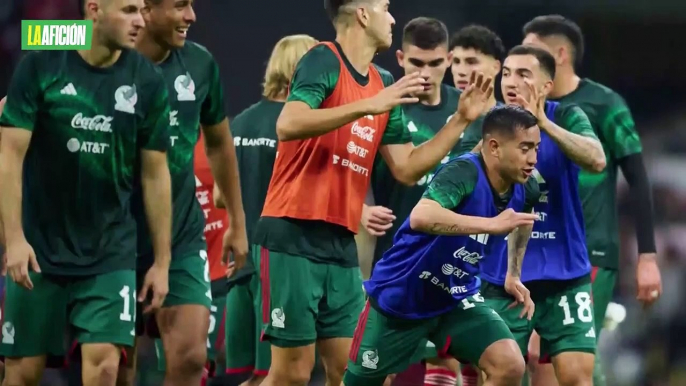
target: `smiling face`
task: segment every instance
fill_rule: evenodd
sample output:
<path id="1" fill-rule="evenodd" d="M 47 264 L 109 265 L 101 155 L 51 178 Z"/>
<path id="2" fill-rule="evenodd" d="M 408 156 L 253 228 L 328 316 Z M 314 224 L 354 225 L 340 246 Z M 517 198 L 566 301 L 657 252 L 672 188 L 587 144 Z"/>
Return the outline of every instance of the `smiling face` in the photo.
<path id="1" fill-rule="evenodd" d="M 154 37 L 157 42 L 162 44 L 169 48 L 179 48 L 184 46 L 187 36 L 187 32 L 190 27 L 196 20 L 196 16 L 193 7 L 194 1 L 190 0 L 147 0 L 144 14 L 146 25 L 146 31 Z"/>

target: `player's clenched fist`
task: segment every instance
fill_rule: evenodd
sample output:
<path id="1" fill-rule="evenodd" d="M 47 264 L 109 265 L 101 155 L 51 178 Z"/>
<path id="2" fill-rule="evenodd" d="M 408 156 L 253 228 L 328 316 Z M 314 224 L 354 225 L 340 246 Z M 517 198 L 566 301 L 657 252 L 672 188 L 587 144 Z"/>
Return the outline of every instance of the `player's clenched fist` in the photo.
<path id="1" fill-rule="evenodd" d="M 491 226 L 491 234 L 505 234 L 510 232 L 520 226 L 533 225 L 534 221 L 539 217 L 535 214 L 531 213 L 519 213 L 510 208 L 508 208 L 492 219 Z"/>
<path id="2" fill-rule="evenodd" d="M 413 73 L 405 76 L 390 86 L 386 87 L 373 97 L 368 100 L 369 104 L 369 113 L 374 114 L 380 114 L 389 111 L 394 107 L 403 104 L 418 103 L 418 98 L 411 95 L 423 90 L 422 83 L 425 82 L 424 78 L 420 77 L 419 73 Z"/>

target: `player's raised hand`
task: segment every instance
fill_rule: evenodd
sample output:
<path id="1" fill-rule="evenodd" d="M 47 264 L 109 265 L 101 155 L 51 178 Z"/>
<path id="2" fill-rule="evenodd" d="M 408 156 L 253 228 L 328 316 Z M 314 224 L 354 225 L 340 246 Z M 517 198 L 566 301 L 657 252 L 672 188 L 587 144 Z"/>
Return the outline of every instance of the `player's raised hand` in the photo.
<path id="1" fill-rule="evenodd" d="M 169 291 L 168 276 L 169 278 L 169 267 L 158 264 L 153 264 L 146 274 L 144 280 L 143 285 L 139 293 L 138 300 L 140 302 L 144 302 L 148 297 L 150 293 L 152 293 L 150 304 L 146 305 L 143 310 L 144 314 L 149 314 L 161 308 Z"/>
<path id="2" fill-rule="evenodd" d="M 661 274 L 656 259 L 656 254 L 652 253 L 648 254 L 640 254 L 636 270 L 637 290 L 637 300 L 647 307 L 651 305 L 660 297 L 662 290 Z"/>
<path id="3" fill-rule="evenodd" d="M 528 110 L 541 122 L 547 119 L 545 112 L 545 96 L 542 91 L 537 88 L 532 82 L 525 82 L 528 92 L 528 96 L 518 93 L 516 97 L 516 102 L 522 107 Z"/>
<path id="4" fill-rule="evenodd" d="M 535 311 L 535 305 L 531 298 L 529 290 L 525 287 L 520 278 L 507 274 L 504 286 L 506 292 L 514 297 L 515 301 L 508 306 L 508 310 L 521 304 L 523 306 L 519 316 L 521 318 L 526 315 L 528 320 L 531 320 Z"/>
<path id="5" fill-rule="evenodd" d="M 396 217 L 393 214 L 392 210 L 382 206 L 370 206 L 364 205 L 363 208 L 361 222 L 364 227 L 370 235 L 378 237 L 385 235 L 387 230 L 391 228 Z"/>
<path id="6" fill-rule="evenodd" d="M 490 233 L 493 234 L 505 234 L 509 233 L 517 227 L 522 226 L 533 225 L 534 221 L 538 218 L 538 215 L 531 213 L 523 213 L 515 212 L 513 209 L 509 208 L 503 211 L 497 216 L 492 219 Z"/>
<path id="7" fill-rule="evenodd" d="M 248 251 L 248 246 L 247 235 L 245 227 L 230 224 L 229 228 L 225 233 L 223 237 L 223 261 L 227 268 L 227 277 L 230 277 L 244 267 L 247 259 Z M 229 266 L 231 258 L 234 265 Z"/>
<path id="8" fill-rule="evenodd" d="M 39 273 L 41 272 L 40 268 L 37 262 L 36 256 L 34 251 L 30 244 L 24 239 L 16 242 L 8 242 L 6 246 L 6 268 L 7 272 L 13 281 L 21 286 L 30 290 L 33 289 L 33 284 L 29 275 L 29 269 Z"/>
<path id="9" fill-rule="evenodd" d="M 373 97 L 368 100 L 369 104 L 369 112 L 372 114 L 381 114 L 389 111 L 394 107 L 403 104 L 417 103 L 420 100 L 416 97 L 412 96 L 415 93 L 423 90 L 422 83 L 426 81 L 417 72 L 406 75 L 390 86 L 386 87 Z"/>
<path id="10" fill-rule="evenodd" d="M 479 116 L 485 113 L 489 104 L 491 96 L 493 92 L 493 79 L 484 75 L 483 73 L 472 72 L 469 84 L 465 90 L 460 96 L 457 112 L 460 115 L 464 118 L 470 121 L 476 120 Z"/>

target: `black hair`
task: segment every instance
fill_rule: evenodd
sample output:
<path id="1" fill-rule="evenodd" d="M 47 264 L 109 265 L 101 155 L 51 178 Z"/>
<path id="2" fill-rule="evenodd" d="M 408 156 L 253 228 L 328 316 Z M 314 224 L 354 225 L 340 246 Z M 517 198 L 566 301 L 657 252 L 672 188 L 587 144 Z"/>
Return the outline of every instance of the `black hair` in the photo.
<path id="1" fill-rule="evenodd" d="M 556 65 L 555 58 L 547 51 L 541 48 L 529 45 L 519 45 L 514 47 L 509 51 L 508 56 L 517 55 L 532 55 L 538 60 L 540 68 L 549 75 L 551 79 L 554 79 L 556 71 Z"/>
<path id="2" fill-rule="evenodd" d="M 568 40 L 572 46 L 573 52 L 572 51 L 574 66 L 579 66 L 583 60 L 584 50 L 584 38 L 580 27 L 575 22 L 560 15 L 546 15 L 536 17 L 524 25 L 522 31 L 525 36 L 529 34 L 534 34 L 541 37 L 560 36 Z"/>
<path id="3" fill-rule="evenodd" d="M 438 19 L 426 17 L 417 17 L 408 22 L 403 29 L 403 44 L 410 44 L 424 50 L 431 50 L 441 45 L 447 46 L 448 42 L 448 30 L 445 24 Z"/>
<path id="4" fill-rule="evenodd" d="M 453 35 L 450 40 L 449 50 L 452 50 L 456 47 L 461 47 L 467 49 L 473 49 L 497 60 L 503 60 L 506 50 L 500 37 L 494 32 L 488 28 L 480 25 L 470 25 L 462 28 Z"/>
<path id="5" fill-rule="evenodd" d="M 324 0 L 324 7 L 331 21 L 335 23 L 339 15 L 340 8 L 347 5 L 360 0 Z"/>
<path id="6" fill-rule="evenodd" d="M 86 11 L 85 10 L 85 6 L 86 0 L 78 0 L 78 11 L 81 18 L 85 18 Z"/>
<path id="7" fill-rule="evenodd" d="M 482 137 L 486 139 L 486 135 L 492 135 L 495 133 L 503 134 L 512 137 L 518 129 L 528 129 L 536 125 L 538 121 L 534 115 L 523 107 L 516 105 L 498 105 L 489 110 L 485 116 L 482 127 Z"/>

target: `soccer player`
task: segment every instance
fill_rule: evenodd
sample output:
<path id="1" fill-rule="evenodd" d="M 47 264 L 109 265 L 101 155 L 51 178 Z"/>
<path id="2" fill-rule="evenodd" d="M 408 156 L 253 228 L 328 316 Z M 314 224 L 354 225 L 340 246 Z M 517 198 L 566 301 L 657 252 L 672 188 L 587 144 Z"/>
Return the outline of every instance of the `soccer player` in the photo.
<path id="1" fill-rule="evenodd" d="M 218 64 L 207 49 L 186 39 L 188 30 L 196 20 L 192 1 L 148 0 L 142 14 L 147 24 L 137 42 L 137 49 L 160 67 L 165 78 L 171 107 L 169 163 L 173 186 L 173 243 L 171 263 L 169 270 L 169 294 L 163 306 L 151 321 L 156 326 L 163 344 L 166 366 L 164 386 L 179 385 L 195 385 L 200 382 L 207 359 L 207 343 L 212 297 L 207 247 L 203 235 L 205 220 L 201 206 L 205 200 L 197 201 L 193 159 L 195 146 L 199 136 L 199 125 L 203 133 L 207 156 L 216 183 L 225 198 L 230 226 L 224 235 L 224 255 L 232 254 L 238 269 L 244 264 L 247 253 L 247 241 L 235 151 L 226 114 Z M 149 238 L 145 232 L 139 232 L 138 240 L 139 273 L 150 265 Z M 155 328 L 149 328 L 148 333 L 156 335 Z M 140 212 L 134 200 L 134 213 Z M 128 379 L 132 382 L 133 371 Z M 139 217 L 139 225 L 144 220 Z"/>
<path id="2" fill-rule="evenodd" d="M 442 83 L 443 78 L 451 61 L 448 46 L 448 30 L 444 23 L 434 18 L 418 17 L 407 23 L 403 29 L 402 50 L 398 50 L 396 54 L 398 62 L 406 74 L 418 72 L 425 81 L 422 91 L 413 94 L 420 102 L 403 106 L 405 120 L 403 124 L 408 128 L 414 145 L 418 146 L 435 136 L 456 111 L 461 91 Z M 374 254 L 374 264 L 393 244 L 393 237 L 404 220 L 408 218 L 412 210 L 422 196 L 428 182 L 433 176 L 433 171 L 422 177 L 415 186 L 409 187 L 402 184 L 395 179 L 382 157 L 377 157 L 372 173 L 371 185 L 374 196 L 375 204 L 391 210 L 393 216 L 399 220 L 388 224 L 370 222 L 373 236 L 377 236 Z M 435 349 L 428 349 L 425 382 L 440 379 L 439 385 L 445 384 L 454 385 L 456 381 L 457 362 L 453 359 L 443 358 L 435 358 Z M 456 145 L 440 162 L 444 163 L 455 153 Z"/>
<path id="3" fill-rule="evenodd" d="M 575 73 L 583 58 L 584 44 L 582 31 L 576 23 L 559 15 L 537 16 L 523 27 L 524 44 L 531 44 L 549 51 L 556 59 L 556 73 L 553 87 L 548 96 L 563 106 L 575 104 L 585 111 L 603 146 L 607 157 L 607 167 L 601 175 L 581 171 L 579 182 L 579 192 L 582 202 L 586 231 L 586 243 L 593 269 L 592 280 L 593 302 L 596 336 L 600 334 L 608 305 L 612 297 L 619 267 L 619 237 L 616 198 L 617 175 L 619 167 L 628 182 L 636 211 L 636 233 L 639 254 L 636 275 L 638 287 L 637 299 L 645 305 L 651 305 L 660 295 L 662 290 L 660 273 L 656 260 L 651 191 L 641 153 L 643 148 L 629 109 L 622 97 L 605 86 L 586 78 L 581 78 Z M 596 360 L 593 385 L 604 386 L 605 382 L 600 363 Z M 537 385 L 551 385 L 549 377 Z M 551 374 L 549 365 L 546 373 Z"/>
<path id="4" fill-rule="evenodd" d="M 503 43 L 497 34 L 484 26 L 476 25 L 470 25 L 458 30 L 450 39 L 450 51 L 452 55 L 451 71 L 455 85 L 459 90 L 464 90 L 472 73 L 479 72 L 494 79 L 501 70 L 501 62 L 504 58 L 506 53 Z M 469 152 L 477 146 L 481 138 L 481 124 L 484 119 L 480 118 L 467 128 L 458 145 L 458 154 Z M 489 103 L 489 109 L 498 104 L 494 94 Z"/>
<path id="5" fill-rule="evenodd" d="M 429 339 L 435 343 L 440 352 L 478 364 L 488 375 L 487 385 L 519 385 L 524 372 L 524 361 L 510 332 L 501 318 L 485 304 L 479 292 L 479 266 L 493 248 L 505 247 L 504 235 L 518 228 L 509 238 L 517 247 L 509 266 L 515 267 L 522 258 L 536 215 L 530 212 L 540 195 L 536 180 L 528 177 L 533 173 L 540 136 L 535 117 L 521 107 L 502 106 L 489 111 L 484 120 L 483 131 L 485 143 L 480 154 L 469 153 L 452 160 L 439 170 L 408 219 L 404 221 L 395 237 L 393 245 L 376 265 L 370 280 L 364 283 L 369 300 L 359 320 L 344 381 L 345 386 L 381 386 L 387 374 L 402 371 L 410 362 L 419 344 Z M 534 307 L 525 287 L 516 279 L 508 282 L 508 290 L 524 304 L 524 308 L 515 310 L 523 316 L 533 314 Z"/>
<path id="6" fill-rule="evenodd" d="M 538 216 L 531 237 L 521 279 L 530 290 L 532 298 L 536 303 L 536 311 L 531 323 L 518 318 L 517 312 L 507 308 L 512 300 L 503 288 L 508 278 L 504 259 L 487 259 L 482 266 L 483 293 L 488 303 L 507 322 L 525 357 L 530 336 L 535 328 L 541 336 L 541 354 L 551 358 L 560 384 L 566 386 L 591 385 L 594 355 L 596 345 L 591 301 L 590 274 L 591 269 L 584 241 L 584 228 L 578 189 L 578 177 L 580 169 L 595 173 L 601 172 L 605 166 L 605 154 L 584 112 L 578 106 L 546 102 L 545 98 L 552 88 L 555 74 L 555 59 L 545 50 L 531 46 L 515 46 L 509 53 L 503 64 L 501 87 L 506 103 L 524 106 L 535 114 L 542 132 L 535 177 L 539 183 L 542 195 L 534 209 Z"/>
<path id="7" fill-rule="evenodd" d="M 143 3 L 139 0 L 85 0 L 85 18 L 93 21 L 92 49 L 87 51 L 39 51 L 29 53 L 18 65 L 9 87 L 7 101 L 0 123 L 3 128 L 0 155 L 0 211 L 7 241 L 7 266 L 8 276 L 0 353 L 6 357 L 6 375 L 4 383 L 8 385 L 36 385 L 40 382 L 48 355 L 64 355 L 63 334 L 68 326 L 81 346 L 83 382 L 85 386 L 114 385 L 122 347 L 133 346 L 136 312 L 136 223 L 129 206 L 134 189 L 140 184 L 153 247 L 154 263 L 146 275 L 141 294 L 154 291 L 149 310 L 158 309 L 165 300 L 171 241 L 171 184 L 167 158 L 169 119 L 168 93 L 163 78 L 152 63 L 132 49 L 144 23 L 140 13 Z"/>
<path id="8" fill-rule="evenodd" d="M 358 231 L 363 203 L 369 184 L 369 176 L 377 150 L 381 153 L 395 178 L 406 184 L 413 184 L 433 169 L 454 146 L 467 125 L 480 114 L 491 93 L 490 80 L 480 75 L 461 97 L 459 110 L 433 139 L 415 148 L 403 123 L 401 104 L 418 102 L 418 98 L 409 96 L 424 89 L 425 81 L 416 72 L 394 83 L 391 75 L 371 64 L 374 54 L 391 46 L 393 20 L 388 10 L 389 0 L 328 0 L 326 6 L 337 32 L 336 41 L 318 44 L 300 60 L 293 78 L 288 99 L 277 122 L 278 152 L 262 215 L 256 226 L 251 253 L 260 259 L 264 296 L 263 335 L 272 345 L 272 364 L 264 385 L 307 384 L 314 361 L 315 341 L 327 372 L 327 383 L 339 385 L 345 367 L 355 326 L 364 301 L 354 235 Z"/>
<path id="9" fill-rule="evenodd" d="M 318 42 L 308 35 L 293 35 L 282 38 L 275 46 L 268 62 L 264 78 L 262 99 L 235 117 L 231 124 L 240 170 L 242 195 L 244 199 L 246 215 L 246 228 L 250 237 L 261 214 L 268 188 L 277 151 L 276 122 L 286 101 L 289 85 L 298 62 L 303 55 Z M 226 371 L 231 374 L 248 373 L 253 374 L 242 386 L 257 386 L 263 381 L 269 371 L 271 359 L 270 342 L 261 340 L 262 308 L 260 282 L 260 275 L 255 268 L 259 268 L 259 259 L 251 259 L 241 271 L 231 277 L 231 286 L 226 302 Z M 217 195 L 218 205 L 223 205 L 220 195 Z"/>

